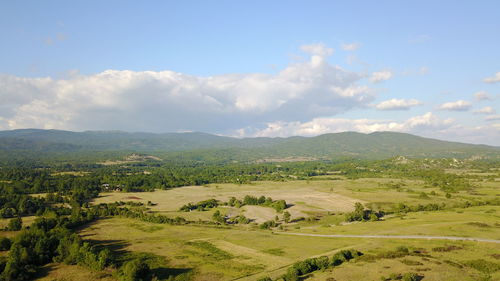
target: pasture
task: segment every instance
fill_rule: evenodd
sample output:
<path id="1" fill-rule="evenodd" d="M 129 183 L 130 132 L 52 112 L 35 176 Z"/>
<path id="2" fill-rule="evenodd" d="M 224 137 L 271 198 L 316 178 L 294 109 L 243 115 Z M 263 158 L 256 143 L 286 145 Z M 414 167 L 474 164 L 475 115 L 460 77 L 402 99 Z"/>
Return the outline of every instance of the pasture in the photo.
<path id="1" fill-rule="evenodd" d="M 210 220 L 215 209 L 231 216 L 242 214 L 254 221 L 248 225 L 223 226 L 207 225 L 170 225 L 149 223 L 128 218 L 112 218 L 100 220 L 82 229 L 79 233 L 82 237 L 98 244 L 102 243 L 128 253 L 148 253 L 166 258 L 163 266 L 168 272 L 189 274 L 192 280 L 256 280 L 262 276 L 279 277 L 295 262 L 312 257 L 325 255 L 330 256 L 339 250 L 352 248 L 362 251 L 368 258 L 346 263 L 338 267 L 310 274 L 307 280 L 381 280 L 381 277 L 413 272 L 429 280 L 500 280 L 500 271 L 486 272 L 474 267 L 473 262 L 479 260 L 498 265 L 499 244 L 482 242 L 404 239 L 346 238 L 311 237 L 274 234 L 278 231 L 323 234 L 460 236 L 500 240 L 500 206 L 482 206 L 434 211 L 427 211 L 385 216 L 382 221 L 345 223 L 343 213 L 352 211 L 356 202 L 377 207 L 386 207 L 402 202 L 408 204 L 455 203 L 476 198 L 491 199 L 497 196 L 498 182 L 478 182 L 474 192 L 462 191 L 447 199 L 441 190 L 424 186 L 422 182 L 400 179 L 375 179 L 367 178 L 358 180 L 318 178 L 319 180 L 279 182 L 260 182 L 249 184 L 213 184 L 205 186 L 191 186 L 151 192 L 123 193 L 104 193 L 92 203 L 105 203 L 119 201 L 152 202 L 155 206 L 147 206 L 151 211 L 171 217 L 180 216 L 190 220 Z M 212 198 L 226 202 L 232 196 L 241 199 L 246 195 L 271 197 L 275 200 L 286 200 L 293 220 L 301 217 L 310 218 L 283 224 L 282 214 L 269 207 L 255 206 L 244 206 L 240 208 L 222 206 L 206 211 L 179 212 L 182 205 Z M 422 254 L 387 258 L 378 257 L 401 246 L 417 250 Z M 260 230 L 256 224 L 274 219 L 275 215 L 282 224 L 281 230 Z M 419 196 L 423 192 L 429 196 Z"/>

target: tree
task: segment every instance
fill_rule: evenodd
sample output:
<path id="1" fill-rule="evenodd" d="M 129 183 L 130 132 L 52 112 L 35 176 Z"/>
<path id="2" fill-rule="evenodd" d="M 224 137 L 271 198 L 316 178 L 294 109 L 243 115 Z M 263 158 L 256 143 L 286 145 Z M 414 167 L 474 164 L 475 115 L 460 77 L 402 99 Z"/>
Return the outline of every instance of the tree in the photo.
<path id="1" fill-rule="evenodd" d="M 0 251 L 5 251 L 10 250 L 10 249 L 12 242 L 9 238 L 5 237 L 1 237 L 0 240 Z"/>
<path id="2" fill-rule="evenodd" d="M 288 211 L 285 211 L 283 214 L 283 218 L 285 223 L 288 223 L 290 221 L 291 215 Z"/>
<path id="3" fill-rule="evenodd" d="M 219 210 L 216 210 L 212 216 L 212 219 L 215 221 L 220 223 L 224 223 L 225 222 L 223 214 L 222 216 Z"/>
<path id="4" fill-rule="evenodd" d="M 19 217 L 15 218 L 12 218 L 9 222 L 7 229 L 12 231 L 16 231 L 21 230 L 22 226 L 22 219 Z"/>
<path id="5" fill-rule="evenodd" d="M 127 262 L 122 266 L 121 273 L 121 277 L 120 279 L 124 281 L 139 281 L 146 280 L 147 277 L 150 271 L 149 265 L 142 260 L 140 259 L 134 259 L 132 260 Z"/>

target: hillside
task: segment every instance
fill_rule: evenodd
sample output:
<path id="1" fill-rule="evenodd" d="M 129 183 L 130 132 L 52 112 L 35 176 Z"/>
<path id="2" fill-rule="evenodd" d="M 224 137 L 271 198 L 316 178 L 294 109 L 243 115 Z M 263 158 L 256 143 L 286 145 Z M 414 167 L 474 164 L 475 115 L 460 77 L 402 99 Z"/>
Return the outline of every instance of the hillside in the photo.
<path id="1" fill-rule="evenodd" d="M 0 131 L 0 151 L 9 152 L 42 152 L 46 153 L 79 152 L 130 151 L 149 153 L 189 151 L 211 151 L 218 154 L 239 153 L 250 159 L 277 157 L 307 157 L 322 158 L 329 157 L 378 158 L 385 158 L 400 155 L 412 157 L 455 157 L 462 158 L 475 156 L 484 157 L 498 157 L 500 153 L 500 147 L 486 146 L 444 141 L 416 136 L 410 134 L 391 132 L 377 132 L 369 134 L 350 132 L 327 134 L 314 137 L 266 138 L 247 138 L 241 139 L 196 132 L 155 134 L 151 133 L 132 133 L 116 131 L 94 131 L 76 132 L 56 130 L 25 129 L 21 130 Z"/>

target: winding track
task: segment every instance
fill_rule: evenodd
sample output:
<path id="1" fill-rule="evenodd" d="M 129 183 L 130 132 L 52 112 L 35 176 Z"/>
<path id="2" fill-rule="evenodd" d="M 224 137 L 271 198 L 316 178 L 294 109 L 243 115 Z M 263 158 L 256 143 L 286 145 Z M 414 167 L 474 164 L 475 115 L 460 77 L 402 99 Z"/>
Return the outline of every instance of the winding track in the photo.
<path id="1" fill-rule="evenodd" d="M 460 240 L 471 241 L 484 242 L 495 243 L 500 244 L 500 240 L 488 239 L 482 238 L 466 237 L 444 236 L 437 236 L 403 235 L 346 235 L 338 234 L 340 235 L 317 234 L 304 233 L 282 232 L 273 232 L 273 234 L 285 235 L 306 236 L 319 237 L 342 238 L 365 238 L 388 239 L 424 239 L 431 240 L 429 239 L 440 240 Z"/>

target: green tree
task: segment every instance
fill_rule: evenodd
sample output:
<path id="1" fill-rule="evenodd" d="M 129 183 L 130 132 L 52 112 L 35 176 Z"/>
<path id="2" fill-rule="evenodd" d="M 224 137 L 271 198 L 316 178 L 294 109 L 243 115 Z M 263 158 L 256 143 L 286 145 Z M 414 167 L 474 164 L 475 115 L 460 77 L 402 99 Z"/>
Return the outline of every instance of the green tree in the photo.
<path id="1" fill-rule="evenodd" d="M 122 266 L 121 271 L 120 280 L 125 281 L 139 281 L 146 280 L 150 271 L 149 265 L 146 263 L 141 259 L 134 259 L 132 260 L 127 262 Z"/>
<path id="2" fill-rule="evenodd" d="M 8 230 L 15 231 L 21 230 L 22 226 L 22 219 L 19 217 L 10 219 L 8 226 L 7 225 Z"/>
<path id="3" fill-rule="evenodd" d="M 10 249 L 12 242 L 9 238 L 5 237 L 1 237 L 0 240 L 0 251 L 5 251 L 10 250 Z"/>
<path id="4" fill-rule="evenodd" d="M 285 211 L 283 214 L 283 218 L 285 223 L 288 223 L 290 221 L 291 215 L 288 211 Z"/>

